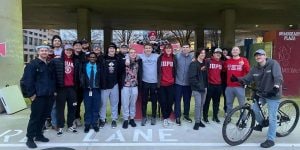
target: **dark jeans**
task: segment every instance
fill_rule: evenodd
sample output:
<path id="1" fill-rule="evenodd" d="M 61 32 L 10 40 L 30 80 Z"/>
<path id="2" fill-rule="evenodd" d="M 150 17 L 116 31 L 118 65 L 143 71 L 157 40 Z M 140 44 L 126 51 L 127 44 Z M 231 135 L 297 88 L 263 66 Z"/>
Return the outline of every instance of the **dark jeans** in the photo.
<path id="1" fill-rule="evenodd" d="M 211 98 L 213 101 L 213 117 L 217 117 L 218 115 L 220 101 L 220 97 L 222 92 L 222 86 L 220 85 L 215 85 L 209 84 L 208 87 L 207 92 L 206 99 L 203 110 L 203 117 L 204 119 L 208 118 L 208 114 L 210 103 Z"/>
<path id="2" fill-rule="evenodd" d="M 100 89 L 92 89 L 92 96 L 89 96 L 90 89 L 85 89 L 84 92 L 84 102 L 85 110 L 84 119 L 85 125 L 90 125 L 97 126 L 97 121 L 99 117 L 99 113 L 101 98 Z"/>
<path id="3" fill-rule="evenodd" d="M 224 100 L 224 107 L 223 108 L 225 113 L 227 111 L 227 107 L 226 98 L 225 92 L 227 85 L 226 83 L 222 83 L 222 93 Z"/>
<path id="4" fill-rule="evenodd" d="M 27 132 L 26 136 L 29 138 L 31 138 L 38 137 L 43 135 L 43 127 L 45 123 L 47 117 L 52 108 L 51 106 L 51 102 L 53 105 L 53 97 L 45 96 L 41 96 L 43 97 L 36 97 L 34 101 L 32 101 L 31 108 L 31 112 L 29 122 L 27 128 Z"/>
<path id="5" fill-rule="evenodd" d="M 172 111 L 172 105 L 174 101 L 174 86 L 172 85 L 168 86 L 160 86 L 159 91 L 160 98 L 159 101 L 161 107 L 161 111 L 163 116 L 163 120 L 164 119 L 170 118 L 169 117 Z"/>
<path id="6" fill-rule="evenodd" d="M 184 86 L 176 84 L 175 85 L 175 104 L 174 108 L 175 110 L 175 114 L 176 118 L 180 118 L 181 114 L 181 98 L 183 97 L 184 106 L 184 110 L 183 115 L 185 116 L 189 116 L 190 107 L 191 95 L 192 94 L 191 87 L 189 86 Z"/>
<path id="7" fill-rule="evenodd" d="M 75 115 L 75 119 L 79 119 L 77 118 L 81 119 L 80 113 L 81 105 L 83 101 L 83 92 L 84 92 L 82 88 L 78 88 L 76 91 L 77 103 Z"/>
<path id="8" fill-rule="evenodd" d="M 59 88 L 57 94 L 57 99 L 56 103 L 57 111 L 57 124 L 59 128 L 63 128 L 65 123 L 64 113 L 65 107 L 66 101 L 67 103 L 68 108 L 67 117 L 67 126 L 70 127 L 73 125 L 73 122 L 75 118 L 75 113 L 77 104 L 76 100 L 76 96 L 75 89 L 72 87 L 65 87 L 63 88 Z"/>
<path id="9" fill-rule="evenodd" d="M 155 118 L 156 118 L 157 110 L 158 93 L 157 88 L 157 84 L 155 83 L 151 83 L 143 82 L 142 89 L 143 93 L 142 94 L 142 117 L 145 118 L 147 114 L 146 115 L 147 111 L 147 105 L 149 99 L 152 103 L 152 117 Z"/>

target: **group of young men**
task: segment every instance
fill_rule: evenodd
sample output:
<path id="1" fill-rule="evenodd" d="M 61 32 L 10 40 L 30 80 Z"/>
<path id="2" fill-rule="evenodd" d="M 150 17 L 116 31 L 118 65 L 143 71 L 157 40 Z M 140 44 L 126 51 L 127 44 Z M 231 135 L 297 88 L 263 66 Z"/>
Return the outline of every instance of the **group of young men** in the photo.
<path id="1" fill-rule="evenodd" d="M 241 106 L 245 102 L 245 88 L 238 81 L 245 80 L 250 83 L 252 79 L 249 74 L 250 67 L 246 58 L 240 56 L 240 50 L 237 46 L 231 49 L 231 56 L 227 55 L 229 50 L 217 48 L 212 51 L 212 56 L 208 58 L 205 50 L 201 49 L 192 54 L 189 43 L 183 44 L 180 52 L 174 54 L 172 45 L 167 43 L 163 46 L 161 54 L 154 51 L 152 43 L 144 43 L 144 54 L 137 54 L 135 49 L 128 49 L 128 45 L 121 45 L 119 53 L 117 53 L 117 46 L 112 42 L 102 53 L 99 45 L 94 45 L 92 49 L 86 40 L 76 41 L 71 45 L 67 44 L 62 47 L 62 39 L 57 35 L 52 38 L 53 51 L 50 47 L 42 45 L 37 47 L 38 57 L 25 66 L 23 78 L 26 79 L 28 94 L 32 102 L 30 119 L 28 124 L 27 137 L 27 146 L 31 148 L 37 147 L 34 140 L 45 142 L 50 140 L 43 135 L 44 122 L 48 120 L 56 131 L 58 136 L 63 135 L 65 122 L 64 112 L 66 102 L 68 107 L 67 116 L 67 130 L 74 133 L 78 133 L 76 127 L 81 125 L 80 108 L 84 101 L 84 132 L 88 133 L 91 127 L 97 132 L 107 124 L 106 113 L 107 101 L 110 100 L 111 120 L 111 127 L 116 129 L 118 116 L 122 111 L 123 121 L 122 128 L 126 129 L 130 125 L 135 128 L 136 102 L 139 93 L 142 97 L 142 105 L 141 109 L 142 115 L 141 126 L 145 126 L 150 119 L 150 125 L 155 125 L 157 118 L 163 117 L 163 127 L 171 125 L 170 116 L 174 110 L 176 124 L 181 126 L 181 99 L 183 99 L 183 119 L 191 123 L 190 113 L 190 104 L 192 93 L 195 99 L 195 124 L 193 129 L 197 130 L 201 127 L 205 127 L 201 120 L 208 124 L 208 114 L 211 98 L 213 102 L 213 121 L 220 123 L 218 116 L 221 93 L 225 93 L 224 110 L 226 114 L 233 108 L 233 101 L 236 96 Z M 152 111 L 151 118 L 147 117 L 147 105 L 149 100 L 152 104 Z M 157 102 L 159 103 L 161 116 L 157 116 Z M 275 87 L 282 86 L 278 79 Z M 266 54 L 258 51 L 254 56 Z M 274 140 L 273 135 L 270 140 Z"/>

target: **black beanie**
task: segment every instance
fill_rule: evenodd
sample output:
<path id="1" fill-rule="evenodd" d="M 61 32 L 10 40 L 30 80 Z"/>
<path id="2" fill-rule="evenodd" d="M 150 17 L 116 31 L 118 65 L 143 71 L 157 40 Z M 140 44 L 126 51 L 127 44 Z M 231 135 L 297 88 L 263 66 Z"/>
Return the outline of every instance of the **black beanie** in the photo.
<path id="1" fill-rule="evenodd" d="M 109 44 L 108 48 L 112 47 L 116 49 L 117 49 L 117 48 L 116 44 L 112 42 L 112 43 Z"/>
<path id="2" fill-rule="evenodd" d="M 52 46 L 53 44 L 54 39 L 59 39 L 62 44 L 62 40 L 60 36 L 58 35 L 54 35 L 52 38 L 51 42 Z"/>

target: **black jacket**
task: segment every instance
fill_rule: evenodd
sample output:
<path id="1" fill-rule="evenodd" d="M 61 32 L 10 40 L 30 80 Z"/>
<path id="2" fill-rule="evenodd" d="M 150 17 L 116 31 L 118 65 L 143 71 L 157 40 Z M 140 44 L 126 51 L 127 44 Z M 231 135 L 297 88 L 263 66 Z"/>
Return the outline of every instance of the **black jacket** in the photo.
<path id="1" fill-rule="evenodd" d="M 55 91 L 55 80 L 54 76 L 53 71 L 49 65 L 50 64 L 47 64 L 41 60 L 37 58 L 36 58 L 26 65 L 24 72 L 23 79 L 24 77 L 24 84 L 29 97 L 31 97 L 36 94 L 36 96 L 53 96 Z"/>
<path id="2" fill-rule="evenodd" d="M 205 87 L 206 89 L 208 84 L 207 73 L 207 69 L 203 70 L 200 68 L 204 66 L 207 67 L 206 63 L 200 63 L 199 61 L 195 61 L 190 64 L 188 73 L 189 77 L 189 81 L 192 91 L 205 92 Z"/>
<path id="3" fill-rule="evenodd" d="M 120 68 L 121 74 L 120 72 L 121 76 L 121 79 L 119 84 L 120 88 L 123 88 L 124 86 L 126 74 L 126 70 L 125 61 L 127 60 L 120 60 Z M 138 63 L 138 74 L 137 72 L 138 87 L 140 88 L 142 84 L 142 80 L 143 66 L 142 61 L 141 59 L 137 59 L 135 63 Z"/>
<path id="4" fill-rule="evenodd" d="M 64 84 L 65 66 L 64 52 L 63 50 L 61 57 L 62 58 L 54 58 L 50 63 L 52 69 L 53 69 L 55 77 L 56 83 L 56 87 L 62 88 L 63 86 L 64 88 Z M 81 65 L 78 59 L 76 59 L 73 57 L 74 73 L 74 80 L 75 88 L 79 88 L 80 79 L 79 79 L 81 67 Z"/>
<path id="5" fill-rule="evenodd" d="M 80 75 L 80 86 L 83 88 L 90 88 L 89 84 L 90 82 L 90 78 L 89 80 L 88 75 L 86 71 L 86 67 L 88 63 L 89 62 L 87 62 L 83 64 Z M 101 73 L 102 69 L 101 71 L 101 67 L 100 63 L 96 63 L 97 67 L 97 72 L 95 78 L 95 87 L 93 88 L 100 88 L 101 84 L 100 79 Z"/>

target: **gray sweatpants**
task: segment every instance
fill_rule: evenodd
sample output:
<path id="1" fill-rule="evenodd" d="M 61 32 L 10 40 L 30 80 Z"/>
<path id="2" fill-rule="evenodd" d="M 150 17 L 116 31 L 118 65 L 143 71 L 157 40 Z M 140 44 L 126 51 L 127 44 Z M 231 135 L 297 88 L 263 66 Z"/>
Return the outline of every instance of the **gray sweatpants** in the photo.
<path id="1" fill-rule="evenodd" d="M 233 106 L 234 98 L 237 97 L 238 101 L 240 106 L 245 104 L 245 88 L 243 87 L 227 87 L 225 91 L 226 98 L 227 112 L 225 113 L 229 113 L 232 110 Z"/>
<path id="2" fill-rule="evenodd" d="M 127 121 L 130 116 L 130 119 L 134 119 L 136 112 L 136 103 L 138 95 L 138 88 L 136 87 L 123 87 L 121 93 L 121 100 L 123 119 Z"/>
<path id="3" fill-rule="evenodd" d="M 194 111 L 196 112 L 194 112 L 195 116 L 195 123 L 200 123 L 203 109 L 204 104 L 206 99 L 207 89 L 208 88 L 205 88 L 205 92 L 192 91 L 193 97 L 194 95 L 195 103 L 195 107 Z"/>
<path id="4" fill-rule="evenodd" d="M 101 90 L 101 95 L 100 118 L 103 122 L 104 121 L 106 117 L 106 112 L 107 102 L 108 98 L 110 100 L 111 112 L 111 116 L 112 120 L 117 120 L 118 118 L 118 109 L 119 95 L 119 91 L 118 84 L 117 84 L 111 89 Z"/>

